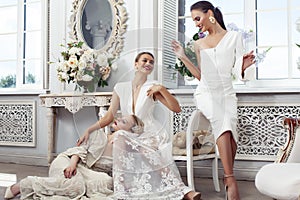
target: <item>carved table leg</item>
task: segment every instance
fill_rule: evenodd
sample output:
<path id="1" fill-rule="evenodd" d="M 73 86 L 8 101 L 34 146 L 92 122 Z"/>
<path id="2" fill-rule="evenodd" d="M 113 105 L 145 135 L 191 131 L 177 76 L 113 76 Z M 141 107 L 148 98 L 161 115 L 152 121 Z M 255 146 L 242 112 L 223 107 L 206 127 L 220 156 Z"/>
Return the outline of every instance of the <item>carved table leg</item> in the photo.
<path id="1" fill-rule="evenodd" d="M 48 125 L 48 153 L 47 157 L 48 161 L 48 165 L 50 165 L 53 159 L 54 141 L 55 129 L 56 123 L 55 125 L 56 119 L 56 109 L 52 107 L 51 107 L 49 108 L 48 109 L 47 115 Z"/>
<path id="2" fill-rule="evenodd" d="M 101 106 L 100 105 L 98 114 L 99 120 L 104 116 L 108 109 L 106 106 Z M 109 133 L 108 127 L 107 125 L 104 129 L 105 133 Z"/>

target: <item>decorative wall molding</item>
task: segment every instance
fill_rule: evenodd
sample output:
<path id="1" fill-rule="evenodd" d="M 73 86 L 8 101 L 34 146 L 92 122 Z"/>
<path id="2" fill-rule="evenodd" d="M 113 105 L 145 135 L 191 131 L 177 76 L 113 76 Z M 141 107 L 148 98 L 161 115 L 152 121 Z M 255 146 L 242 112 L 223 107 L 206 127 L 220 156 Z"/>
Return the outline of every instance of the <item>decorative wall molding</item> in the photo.
<path id="1" fill-rule="evenodd" d="M 237 129 L 239 136 L 237 154 L 237 159 L 246 160 L 259 160 L 272 161 L 276 159 L 279 148 L 285 145 L 287 136 L 283 122 L 285 117 L 300 117 L 300 104 L 290 103 L 260 103 L 256 102 L 250 103 L 241 103 L 238 104 L 238 120 Z M 194 104 L 185 104 L 181 106 L 182 112 L 173 114 L 173 133 L 180 131 L 186 130 L 186 129 L 190 115 L 196 108 Z"/>
<path id="2" fill-rule="evenodd" d="M 41 106 L 48 107 L 63 107 L 67 109 L 70 113 L 74 114 L 80 110 L 82 108 L 88 106 L 109 106 L 111 99 L 112 92 L 97 92 L 95 93 L 87 93 L 75 95 L 76 94 L 52 94 L 40 95 L 41 103 L 40 101 Z"/>
<path id="3" fill-rule="evenodd" d="M 36 105 L 35 101 L 0 101 L 0 145 L 9 146 L 27 146 L 34 147 L 36 139 Z"/>

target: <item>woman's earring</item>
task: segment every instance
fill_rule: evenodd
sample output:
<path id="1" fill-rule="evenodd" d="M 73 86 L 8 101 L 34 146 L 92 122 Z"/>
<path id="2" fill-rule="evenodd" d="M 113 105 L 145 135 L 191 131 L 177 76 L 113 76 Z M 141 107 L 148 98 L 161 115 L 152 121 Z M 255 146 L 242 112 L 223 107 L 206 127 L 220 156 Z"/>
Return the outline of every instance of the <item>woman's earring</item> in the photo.
<path id="1" fill-rule="evenodd" d="M 209 19 L 212 24 L 215 24 L 216 23 L 216 19 L 212 16 L 210 16 Z"/>

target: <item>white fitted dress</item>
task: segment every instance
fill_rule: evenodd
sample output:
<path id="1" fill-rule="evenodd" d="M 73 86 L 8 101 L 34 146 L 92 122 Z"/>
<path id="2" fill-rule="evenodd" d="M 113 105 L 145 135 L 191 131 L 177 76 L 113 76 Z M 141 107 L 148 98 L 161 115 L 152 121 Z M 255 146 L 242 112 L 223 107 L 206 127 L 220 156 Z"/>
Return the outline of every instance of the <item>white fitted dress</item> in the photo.
<path id="1" fill-rule="evenodd" d="M 241 72 L 244 51 L 242 38 L 240 33 L 232 31 L 228 31 L 219 42 L 215 48 L 203 49 L 200 50 L 201 66 L 201 79 L 195 91 L 194 96 L 197 107 L 206 117 L 210 121 L 215 139 L 217 140 L 220 135 L 226 131 L 231 131 L 236 142 L 238 138 L 236 129 L 237 119 L 237 99 L 235 91 L 232 84 L 233 76 L 242 79 Z M 248 72 L 249 68 L 245 72 L 245 79 Z"/>

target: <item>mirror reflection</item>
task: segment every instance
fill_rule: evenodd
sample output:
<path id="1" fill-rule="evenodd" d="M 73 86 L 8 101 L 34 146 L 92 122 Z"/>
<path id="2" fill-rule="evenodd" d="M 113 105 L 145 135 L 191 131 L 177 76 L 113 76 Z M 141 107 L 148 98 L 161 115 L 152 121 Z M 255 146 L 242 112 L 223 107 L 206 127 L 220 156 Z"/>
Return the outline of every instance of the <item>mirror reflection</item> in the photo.
<path id="1" fill-rule="evenodd" d="M 98 50 L 105 46 L 105 45 L 108 41 L 112 32 L 113 27 L 112 22 L 113 21 L 112 14 L 112 10 L 110 4 L 107 0 L 87 0 L 85 6 L 84 5 L 81 21 L 81 29 L 83 36 L 84 39 L 86 43 L 90 48 Z"/>
<path id="2" fill-rule="evenodd" d="M 77 41 L 83 41 L 83 47 L 92 49 L 96 50 L 97 53 L 101 53 L 105 52 L 117 58 L 122 50 L 123 49 L 124 39 L 123 35 L 126 31 L 126 22 L 128 18 L 126 10 L 124 6 L 123 7 L 124 1 L 122 0 L 73 0 L 72 7 L 74 8 L 70 11 L 73 13 L 70 17 L 70 39 Z"/>

